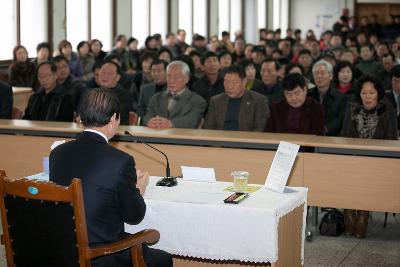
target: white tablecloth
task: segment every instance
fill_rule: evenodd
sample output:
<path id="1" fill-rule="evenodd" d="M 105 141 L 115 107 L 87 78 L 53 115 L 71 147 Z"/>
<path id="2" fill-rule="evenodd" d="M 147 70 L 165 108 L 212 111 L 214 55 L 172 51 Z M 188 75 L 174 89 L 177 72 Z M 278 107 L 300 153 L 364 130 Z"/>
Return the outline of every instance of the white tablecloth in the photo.
<path id="1" fill-rule="evenodd" d="M 218 260 L 236 260 L 254 262 L 275 262 L 278 258 L 278 223 L 280 218 L 304 203 L 303 229 L 302 233 L 304 242 L 304 231 L 306 214 L 307 189 L 298 187 L 287 188 L 284 194 L 276 193 L 263 188 L 253 193 L 246 199 L 238 204 L 225 204 L 222 200 L 233 193 L 222 190 L 232 184 L 226 182 L 204 183 L 178 180 L 178 186 L 170 188 L 154 186 L 159 177 L 151 177 L 146 190 L 145 197 L 147 208 L 145 219 L 138 225 L 125 225 L 125 230 L 131 234 L 147 228 L 157 229 L 161 235 L 160 241 L 153 247 L 165 250 L 176 255 Z M 302 262 L 304 258 L 304 244 L 302 242 Z"/>

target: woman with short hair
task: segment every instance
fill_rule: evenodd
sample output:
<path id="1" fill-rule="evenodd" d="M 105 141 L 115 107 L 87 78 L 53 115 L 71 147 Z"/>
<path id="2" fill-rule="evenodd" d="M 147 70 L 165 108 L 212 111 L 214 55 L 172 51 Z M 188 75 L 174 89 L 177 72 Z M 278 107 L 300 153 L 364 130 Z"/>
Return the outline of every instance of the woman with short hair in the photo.
<path id="1" fill-rule="evenodd" d="M 341 136 L 346 137 L 370 139 L 387 139 L 398 140 L 398 133 L 396 114 L 392 106 L 385 97 L 385 92 L 383 86 L 379 80 L 371 76 L 362 76 L 357 84 L 353 101 L 350 102 L 347 107 L 341 132 Z M 364 238 L 366 234 L 368 223 L 369 211 L 344 209 L 345 221 L 345 234 L 350 235 L 354 235 L 359 238 Z"/>

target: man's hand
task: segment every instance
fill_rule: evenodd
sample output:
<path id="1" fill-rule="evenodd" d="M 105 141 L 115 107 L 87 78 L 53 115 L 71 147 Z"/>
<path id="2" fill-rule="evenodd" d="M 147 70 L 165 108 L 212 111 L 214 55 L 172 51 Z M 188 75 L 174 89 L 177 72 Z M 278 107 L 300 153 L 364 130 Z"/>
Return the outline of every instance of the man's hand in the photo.
<path id="1" fill-rule="evenodd" d="M 159 128 L 159 117 L 157 116 L 158 117 L 154 117 L 149 120 L 147 124 L 147 127 L 155 129 Z"/>
<path id="2" fill-rule="evenodd" d="M 141 172 L 141 171 L 137 169 L 136 173 L 137 175 L 137 181 L 136 186 L 139 190 L 141 195 L 143 196 L 145 192 L 148 183 L 149 177 L 148 172 Z"/>
<path id="3" fill-rule="evenodd" d="M 158 129 L 165 129 L 172 128 L 173 126 L 171 122 L 171 121 L 166 118 L 158 116 L 154 116 L 156 117 L 151 118 L 147 124 L 147 125 L 149 128 Z"/>
<path id="4" fill-rule="evenodd" d="M 160 122 L 159 127 L 161 129 L 168 129 L 173 127 L 171 126 L 173 126 L 171 121 L 168 119 L 161 117 L 159 117 Z"/>

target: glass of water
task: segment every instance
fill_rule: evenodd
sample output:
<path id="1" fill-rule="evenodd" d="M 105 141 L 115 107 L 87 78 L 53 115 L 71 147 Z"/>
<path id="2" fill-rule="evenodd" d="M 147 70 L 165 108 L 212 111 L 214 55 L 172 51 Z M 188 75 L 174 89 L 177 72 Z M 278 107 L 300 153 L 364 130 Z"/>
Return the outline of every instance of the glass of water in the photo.
<path id="1" fill-rule="evenodd" d="M 243 171 L 234 171 L 230 174 L 233 176 L 234 181 L 233 186 L 234 184 L 235 191 L 240 192 L 244 192 L 247 190 L 247 186 L 248 182 L 249 172 Z"/>

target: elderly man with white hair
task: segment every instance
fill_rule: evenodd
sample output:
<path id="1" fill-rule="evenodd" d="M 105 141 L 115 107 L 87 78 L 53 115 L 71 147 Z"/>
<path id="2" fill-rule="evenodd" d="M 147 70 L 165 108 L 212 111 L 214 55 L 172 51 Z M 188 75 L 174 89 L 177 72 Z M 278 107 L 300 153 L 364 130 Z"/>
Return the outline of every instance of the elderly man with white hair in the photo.
<path id="1" fill-rule="evenodd" d="M 143 122 L 147 127 L 156 129 L 179 128 L 196 128 L 199 124 L 207 105 L 205 100 L 197 94 L 188 89 L 187 84 L 190 78 L 190 70 L 187 64 L 181 61 L 172 61 L 167 67 L 167 90 L 163 91 L 152 96 L 149 103 L 145 117 L 143 118 Z"/>
<path id="2" fill-rule="evenodd" d="M 342 125 L 347 101 L 347 97 L 332 87 L 333 69 L 332 64 L 324 60 L 320 60 L 314 64 L 312 71 L 316 87 L 309 92 L 309 96 L 313 97 L 316 100 L 324 106 L 325 120 L 325 134 L 329 136 L 339 136 Z"/>

